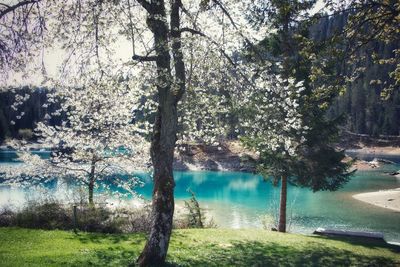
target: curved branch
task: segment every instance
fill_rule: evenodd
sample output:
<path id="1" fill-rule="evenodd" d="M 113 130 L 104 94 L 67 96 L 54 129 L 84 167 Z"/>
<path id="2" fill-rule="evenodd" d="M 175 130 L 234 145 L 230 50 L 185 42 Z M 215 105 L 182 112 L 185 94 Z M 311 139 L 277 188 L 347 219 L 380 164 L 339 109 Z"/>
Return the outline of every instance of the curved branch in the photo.
<path id="1" fill-rule="evenodd" d="M 238 74 L 246 81 L 246 83 L 252 86 L 253 86 L 252 82 L 250 81 L 246 75 L 242 73 L 238 67 L 238 63 L 237 65 L 232 58 L 221 48 L 220 47 L 218 43 L 208 36 L 202 32 L 198 30 L 193 29 L 186 27 L 180 29 L 181 33 L 186 32 L 188 32 L 192 34 L 201 36 L 207 39 L 208 40 L 217 47 L 219 51 L 228 61 L 234 68 L 238 70 Z"/>
<path id="2" fill-rule="evenodd" d="M 245 36 L 244 36 L 240 30 L 232 17 L 228 11 L 219 0 L 212 0 L 215 4 L 221 8 L 222 12 L 226 15 L 233 26 L 238 32 L 243 39 L 244 39 L 247 44 L 254 52 L 260 60 L 264 60 L 263 56 L 262 55 L 254 44 Z"/>
<path id="3" fill-rule="evenodd" d="M 185 27 L 181 29 L 181 33 L 188 32 L 194 35 L 199 35 L 205 38 L 218 47 L 218 49 L 223 56 L 228 60 L 231 65 L 236 66 L 236 64 L 228 54 L 221 48 L 220 48 L 218 43 L 208 36 L 202 32 L 198 30 L 193 29 L 186 27 Z"/>
<path id="4" fill-rule="evenodd" d="M 152 7 L 151 3 L 147 2 L 149 1 L 143 0 L 135 0 L 145 9 L 146 9 L 147 12 L 152 13 Z"/>
<path id="5" fill-rule="evenodd" d="M 134 60 L 142 62 L 156 61 L 157 60 L 157 56 L 147 56 L 133 55 L 132 58 Z"/>
<path id="6" fill-rule="evenodd" d="M 34 4 L 39 2 L 42 0 L 26 0 L 28 1 L 23 1 L 11 6 L 10 6 L 3 4 L 2 5 L 6 7 L 5 9 L 0 12 L 0 19 L 9 13 L 13 12 L 14 11 L 20 7 L 25 6 L 30 4 Z"/>

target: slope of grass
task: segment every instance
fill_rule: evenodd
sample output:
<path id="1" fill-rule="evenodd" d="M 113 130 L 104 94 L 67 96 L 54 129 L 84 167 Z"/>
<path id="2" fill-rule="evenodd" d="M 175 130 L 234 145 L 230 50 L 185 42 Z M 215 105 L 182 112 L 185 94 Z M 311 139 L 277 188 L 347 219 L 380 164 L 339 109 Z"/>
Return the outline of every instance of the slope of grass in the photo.
<path id="1" fill-rule="evenodd" d="M 400 254 L 395 248 L 375 242 L 356 242 L 349 239 L 331 239 L 315 236 L 305 236 L 293 234 L 283 234 L 258 230 L 204 229 L 178 230 L 174 231 L 171 242 L 168 259 L 168 266 L 400 266 Z M 84 233 L 73 234 L 73 232 L 57 231 L 32 230 L 16 228 L 0 228 L 0 266 L 126 266 L 136 258 L 144 245 L 145 235 L 141 234 L 119 235 Z"/>

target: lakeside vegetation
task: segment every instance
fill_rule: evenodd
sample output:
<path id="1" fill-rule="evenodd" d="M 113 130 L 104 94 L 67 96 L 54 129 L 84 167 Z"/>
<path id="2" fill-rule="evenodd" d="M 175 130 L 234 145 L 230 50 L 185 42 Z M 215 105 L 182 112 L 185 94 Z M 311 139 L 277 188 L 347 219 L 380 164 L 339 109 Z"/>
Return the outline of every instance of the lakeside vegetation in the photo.
<path id="1" fill-rule="evenodd" d="M 399 266 L 398 248 L 381 241 L 359 240 L 355 231 L 381 231 L 399 240 L 400 229 L 397 224 L 400 214 L 373 213 L 372 209 L 357 214 L 358 205 L 335 198 L 306 195 L 306 191 L 337 191 L 349 183 L 357 171 L 353 165 L 356 160 L 346 156 L 343 138 L 344 132 L 357 138 L 364 135 L 397 139 L 399 134 L 400 68 L 400 3 L 396 0 L 352 0 L 343 2 L 326 0 L 196 0 L 157 0 L 81 1 L 20 0 L 0 4 L 0 97 L 0 146 L 16 154 L 16 158 L 0 164 L 0 190 L 19 188 L 21 198 L 35 194 L 19 211 L 11 201 L 0 207 L 0 265 L 11 266 L 122 266 L 126 265 L 151 266 L 391 266 Z M 197 153 L 190 145 L 212 146 L 221 153 L 227 141 L 238 141 L 250 154 L 220 155 L 241 171 L 250 169 L 240 161 L 247 161 L 257 175 L 248 180 L 229 176 L 229 190 L 246 189 L 250 198 L 243 201 L 233 194 L 219 194 L 216 208 L 223 207 L 225 213 L 237 203 L 255 206 L 263 202 L 261 213 L 265 212 L 265 200 L 274 190 L 261 190 L 261 179 L 280 189 L 274 216 L 268 217 L 275 224 L 264 228 L 281 233 L 250 230 L 205 229 L 215 227 L 213 220 L 207 221 L 194 192 L 216 196 L 211 190 L 222 185 L 214 182 L 207 187 L 204 175 L 195 180 L 200 189 L 192 190 L 174 170 L 180 153 L 185 152 L 188 159 Z M 308 234 L 315 230 L 310 227 L 343 228 L 351 238 L 342 239 L 286 234 L 291 225 L 289 186 L 304 188 L 302 196 L 319 207 L 300 205 L 296 210 L 316 212 L 304 216 Z M 192 196 L 181 211 L 176 204 L 179 185 Z M 206 165 L 222 170 L 222 164 L 206 159 Z M 152 192 L 142 199 L 140 189 L 149 185 Z M 52 199 L 56 202 L 34 204 L 35 198 Z M 384 186 L 383 174 L 370 179 Z M 241 212 L 232 209 L 235 220 L 243 220 Z M 33 151 L 32 147 L 48 149 L 47 155 Z M 398 161 L 388 175 L 398 175 Z M 367 163 L 373 168 L 379 167 L 379 159 Z M 129 199 L 126 210 L 120 209 L 124 199 Z M 335 213 L 335 209 L 344 209 L 346 213 Z M 389 224 L 381 227 L 371 221 Z M 197 165 L 191 160 L 187 168 Z M 270 206 L 276 200 L 268 198 Z"/>
<path id="2" fill-rule="evenodd" d="M 331 239 L 315 235 L 307 236 L 257 230 L 207 229 L 173 230 L 166 266 L 311 266 L 395 266 L 400 264 L 400 256 L 394 247 L 389 245 L 370 241 L 359 242 L 345 238 Z M 145 242 L 145 234 L 104 234 L 79 232 L 75 234 L 72 232 L 60 231 L 32 230 L 20 228 L 0 228 L 0 266 L 125 266 L 138 256 Z"/>

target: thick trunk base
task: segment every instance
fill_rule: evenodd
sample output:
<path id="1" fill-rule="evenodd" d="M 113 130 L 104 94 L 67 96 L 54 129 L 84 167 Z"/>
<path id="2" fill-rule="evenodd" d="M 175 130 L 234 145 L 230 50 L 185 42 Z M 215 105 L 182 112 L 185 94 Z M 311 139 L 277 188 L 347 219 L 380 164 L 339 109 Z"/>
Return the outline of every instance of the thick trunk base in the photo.
<path id="1" fill-rule="evenodd" d="M 174 184 L 172 174 L 169 179 L 161 180 L 163 183 L 155 183 L 155 191 L 153 194 L 152 224 L 152 226 L 149 238 L 144 249 L 136 262 L 140 266 L 161 266 L 165 263 L 171 234 L 174 209 L 174 203 L 173 192 Z M 162 187 L 158 185 L 163 184 Z"/>

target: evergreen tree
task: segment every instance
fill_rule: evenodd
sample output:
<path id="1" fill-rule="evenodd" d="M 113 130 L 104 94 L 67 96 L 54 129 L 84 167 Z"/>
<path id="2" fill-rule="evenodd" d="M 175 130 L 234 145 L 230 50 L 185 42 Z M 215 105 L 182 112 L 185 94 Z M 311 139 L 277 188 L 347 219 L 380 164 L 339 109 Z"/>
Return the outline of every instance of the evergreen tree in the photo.
<path id="1" fill-rule="evenodd" d="M 316 1 L 271 1 L 267 3 L 263 1 L 257 1 L 252 11 L 260 14 L 252 20 L 255 25 L 263 24 L 269 22 L 276 30 L 276 34 L 267 37 L 268 41 L 261 42 L 260 46 L 267 44 L 263 47 L 266 55 L 275 57 L 277 61 L 282 64 L 282 68 L 277 67 L 272 70 L 286 81 L 293 77 L 298 81 L 304 81 L 304 90 L 300 94 L 299 102 L 303 128 L 306 129 L 304 135 L 297 135 L 297 145 L 293 153 L 282 153 L 278 150 L 271 150 L 268 146 L 260 147 L 260 143 L 267 142 L 267 140 L 257 140 L 250 138 L 245 139 L 246 144 L 260 150 L 260 163 L 259 170 L 266 177 L 272 175 L 275 183 L 281 182 L 281 189 L 280 212 L 278 230 L 282 232 L 286 232 L 286 211 L 287 183 L 292 183 L 299 186 L 310 187 L 313 191 L 324 190 L 336 190 L 349 180 L 351 174 L 348 170 L 352 163 L 343 163 L 344 153 L 335 149 L 335 145 L 338 135 L 338 124 L 341 120 L 340 116 L 331 120 L 325 116 L 328 108 L 340 90 L 336 68 L 332 58 L 339 52 L 328 41 L 318 42 L 309 38 L 307 19 L 311 22 L 308 12 Z M 264 14 L 269 15 L 262 20 Z M 266 59 L 257 60 L 261 62 Z"/>

